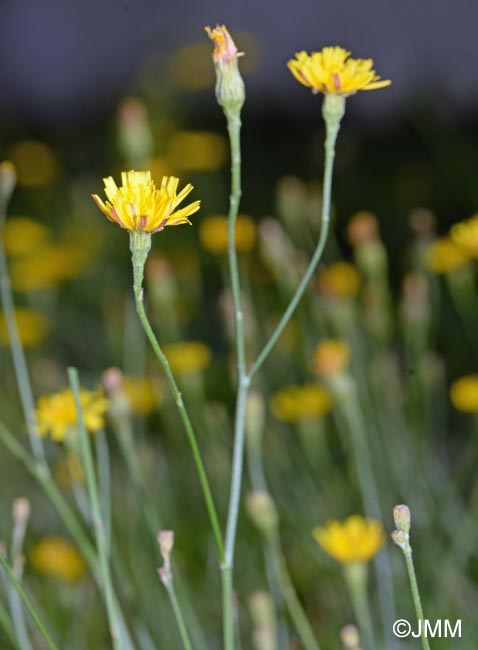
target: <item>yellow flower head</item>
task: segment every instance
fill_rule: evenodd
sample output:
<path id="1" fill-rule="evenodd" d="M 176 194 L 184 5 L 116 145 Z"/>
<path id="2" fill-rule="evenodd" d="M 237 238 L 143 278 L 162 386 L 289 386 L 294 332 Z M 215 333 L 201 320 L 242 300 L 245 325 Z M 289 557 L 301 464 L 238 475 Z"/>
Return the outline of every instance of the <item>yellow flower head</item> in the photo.
<path id="1" fill-rule="evenodd" d="M 359 292 L 361 280 L 360 274 L 356 267 L 349 263 L 345 262 L 337 262 L 322 271 L 319 276 L 319 289 L 322 294 L 330 297 L 347 299 L 355 297 Z"/>
<path id="2" fill-rule="evenodd" d="M 28 255 L 37 251 L 51 241 L 51 232 L 47 226 L 36 220 L 26 217 L 19 216 L 7 219 L 4 228 L 4 244 L 7 255 L 16 256 Z"/>
<path id="3" fill-rule="evenodd" d="M 366 519 L 358 515 L 352 515 L 342 522 L 334 520 L 327 523 L 325 527 L 317 527 L 313 529 L 313 534 L 318 543 L 329 555 L 342 564 L 365 564 L 380 551 L 385 542 L 385 536 L 382 521 L 373 519 Z"/>
<path id="4" fill-rule="evenodd" d="M 450 388 L 450 398 L 453 405 L 457 410 L 468 413 L 478 413 L 478 374 L 465 376 L 453 382 Z"/>
<path id="5" fill-rule="evenodd" d="M 350 96 L 361 90 L 371 90 L 385 87 L 391 84 L 391 80 L 381 80 L 373 69 L 373 59 L 357 59 L 349 58 L 351 53 L 343 48 L 336 46 L 334 47 L 325 47 L 319 52 L 314 52 L 309 55 L 304 51 L 297 53 L 296 58 L 289 61 L 288 66 L 295 78 L 304 85 L 312 89 L 313 94 L 321 92 L 325 94 L 339 94 L 345 96 Z"/>
<path id="6" fill-rule="evenodd" d="M 235 44 L 228 30 L 225 25 L 219 26 L 217 24 L 215 28 L 205 27 L 205 30 L 214 44 L 213 59 L 215 64 L 220 66 L 234 61 L 237 57 L 243 54 L 239 53 Z"/>
<path id="7" fill-rule="evenodd" d="M 155 184 L 149 171 L 130 171 L 122 173 L 122 185 L 118 188 L 112 177 L 104 178 L 105 192 L 108 200 L 105 204 L 97 194 L 92 197 L 106 217 L 129 231 L 143 231 L 151 233 L 157 232 L 168 226 L 173 226 L 190 223 L 188 217 L 200 209 L 200 201 L 196 201 L 177 211 L 177 207 L 193 189 L 192 184 L 188 184 L 177 194 L 179 178 L 163 176 L 159 189 Z"/>
<path id="8" fill-rule="evenodd" d="M 164 346 L 164 351 L 173 372 L 179 375 L 189 375 L 198 373 L 204 370 L 209 364 L 211 357 L 211 350 L 205 344 L 195 341 L 190 341 L 171 344 Z"/>
<path id="9" fill-rule="evenodd" d="M 452 226 L 450 233 L 452 241 L 469 256 L 474 257 L 478 257 L 478 214 L 474 214 L 470 219 L 458 223 Z"/>
<path id="10" fill-rule="evenodd" d="M 199 234 L 202 245 L 210 252 L 214 254 L 223 254 L 227 252 L 228 244 L 228 233 L 227 218 L 222 216 L 212 216 L 202 220 L 199 231 Z M 237 252 L 244 253 L 250 252 L 254 247 L 257 237 L 257 229 L 253 219 L 244 215 L 239 215 L 236 221 L 235 228 L 235 242 Z"/>
<path id="11" fill-rule="evenodd" d="M 53 150 L 46 144 L 38 141 L 30 140 L 22 140 L 13 144 L 10 149 L 10 157 L 16 168 L 18 180 L 18 184 L 30 188 L 36 188 L 51 185 L 58 177 L 60 170 L 59 159 Z"/>
<path id="12" fill-rule="evenodd" d="M 212 132 L 202 131 L 178 131 L 173 134 L 168 142 L 167 155 L 167 160 L 173 169 L 189 172 L 194 171 L 208 171 L 220 169 L 226 162 L 228 153 L 227 142 L 223 136 Z"/>
<path id="13" fill-rule="evenodd" d="M 91 258 L 91 254 L 86 248 L 68 244 L 52 244 L 39 248 L 28 255 L 16 257 L 11 266 L 11 279 L 13 288 L 20 292 L 30 292 L 46 290 L 56 287 L 64 281 L 81 276 L 85 271 Z"/>
<path id="14" fill-rule="evenodd" d="M 132 412 L 142 415 L 146 415 L 154 411 L 160 403 L 160 397 L 151 379 L 143 377 L 124 376 L 122 380 L 122 386 L 129 402 Z"/>
<path id="15" fill-rule="evenodd" d="M 44 437 L 50 435 L 53 440 L 59 442 L 63 441 L 69 430 L 77 424 L 77 415 L 72 390 L 68 388 L 53 395 L 41 397 L 37 402 L 36 415 L 39 436 Z M 91 391 L 81 388 L 80 393 L 80 399 L 85 425 L 89 432 L 93 433 L 104 427 L 106 411 L 109 407 L 109 401 L 98 391 Z"/>
<path id="16" fill-rule="evenodd" d="M 55 536 L 42 538 L 33 548 L 30 554 L 30 561 L 33 567 L 40 573 L 54 577 L 65 581 L 72 582 L 81 578 L 86 573 L 86 566 L 82 557 L 75 547 L 68 541 L 60 537 Z"/>
<path id="17" fill-rule="evenodd" d="M 466 265 L 470 262 L 470 258 L 466 251 L 455 243 L 451 238 L 443 237 L 432 242 L 428 247 L 425 254 L 425 266 L 432 272 L 440 274 L 444 274 L 452 272 Z"/>
<path id="18" fill-rule="evenodd" d="M 334 339 L 325 339 L 318 344 L 315 351 L 313 363 L 315 371 L 324 377 L 330 377 L 343 371 L 348 366 L 350 359 L 350 350 L 346 342 Z"/>
<path id="19" fill-rule="evenodd" d="M 22 307 L 15 309 L 14 315 L 21 343 L 26 347 L 34 347 L 42 342 L 46 337 L 48 330 L 48 326 L 46 320 L 40 313 L 28 308 Z M 7 347 L 10 343 L 8 331 L 4 313 L 0 313 L 0 345 Z"/>
<path id="20" fill-rule="evenodd" d="M 320 418 L 327 414 L 332 408 L 332 401 L 328 392 L 324 387 L 313 384 L 306 384 L 302 386 L 289 386 L 285 387 L 273 395 L 269 401 L 269 406 L 272 413 L 277 419 L 288 423 L 297 423 L 297 422 Z"/>

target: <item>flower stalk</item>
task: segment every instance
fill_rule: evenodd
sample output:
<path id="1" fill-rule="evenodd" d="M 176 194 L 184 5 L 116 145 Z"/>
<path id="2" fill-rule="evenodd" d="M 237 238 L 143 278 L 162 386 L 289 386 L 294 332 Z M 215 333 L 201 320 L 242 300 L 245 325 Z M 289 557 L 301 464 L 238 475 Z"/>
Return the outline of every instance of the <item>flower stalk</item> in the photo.
<path id="1" fill-rule="evenodd" d="M 12 355 L 15 374 L 25 421 L 33 454 L 38 462 L 48 471 L 42 440 L 37 434 L 35 415 L 33 392 L 31 385 L 24 351 L 21 341 L 15 317 L 15 309 L 5 255 L 3 239 L 3 230 L 7 207 L 16 184 L 16 173 L 12 164 L 8 161 L 0 164 L 0 293 L 1 303 L 5 318 Z"/>
<path id="2" fill-rule="evenodd" d="M 92 521 L 95 535 L 101 584 L 104 594 L 113 646 L 116 650 L 124 650 L 130 646 L 122 636 L 121 632 L 122 626 L 120 621 L 121 615 L 118 608 L 114 590 L 108 553 L 108 543 L 103 519 L 97 482 L 93 461 L 93 456 L 83 416 L 83 411 L 80 399 L 80 387 L 78 373 L 75 368 L 68 368 L 68 375 L 74 398 L 77 415 L 81 450 L 89 499 L 91 508 Z"/>
<path id="3" fill-rule="evenodd" d="M 45 625 L 37 613 L 29 597 L 23 588 L 2 552 L 0 552 L 0 565 L 18 594 L 28 612 L 44 640 L 49 650 L 59 650 L 57 644 L 55 643 Z"/>
<path id="4" fill-rule="evenodd" d="M 307 287 L 314 273 L 321 258 L 327 242 L 330 226 L 331 198 L 333 171 L 333 165 L 335 157 L 335 146 L 341 123 L 342 118 L 345 112 L 345 98 L 341 95 L 326 94 L 323 101 L 322 112 L 326 127 L 326 136 L 324 145 L 325 153 L 325 161 L 323 181 L 323 192 L 321 216 L 321 230 L 317 245 L 307 268 L 296 290 L 285 311 L 271 336 L 250 368 L 249 375 L 252 378 L 260 368 L 266 359 L 291 318 Z"/>
<path id="5" fill-rule="evenodd" d="M 229 501 L 225 542 L 225 554 L 222 566 L 223 608 L 223 633 L 225 650 L 233 650 L 235 645 L 234 632 L 233 573 L 234 558 L 243 470 L 245 435 L 246 402 L 251 378 L 247 374 L 243 315 L 240 292 L 240 283 L 235 238 L 235 229 L 241 196 L 241 150 L 240 143 L 241 121 L 241 111 L 245 98 L 244 84 L 238 68 L 238 51 L 226 27 L 217 26 L 214 30 L 206 29 L 215 46 L 213 57 L 216 70 L 216 96 L 226 118 L 230 145 L 231 167 L 231 188 L 228 221 L 228 260 L 234 315 L 234 332 L 237 362 L 237 391 L 234 428 L 234 443 Z"/>
<path id="6" fill-rule="evenodd" d="M 402 550 L 405 560 L 410 586 L 414 607 L 417 619 L 422 625 L 421 629 L 424 630 L 424 620 L 425 620 L 412 554 L 412 549 L 410 541 L 411 514 L 409 508 L 405 505 L 396 505 L 393 511 L 394 520 L 396 528 L 391 535 L 393 542 Z M 430 650 L 430 645 L 427 637 L 422 634 L 420 635 L 423 650 Z"/>
<path id="7" fill-rule="evenodd" d="M 170 530 L 163 530 L 158 533 L 158 542 L 163 561 L 163 567 L 158 569 L 158 575 L 162 583 L 166 588 L 177 624 L 184 650 L 192 650 L 192 645 L 181 608 L 177 597 L 174 585 L 173 574 L 171 564 L 171 555 L 174 543 L 174 532 Z"/>
<path id="8" fill-rule="evenodd" d="M 189 441 L 198 473 L 205 501 L 221 564 L 224 560 L 224 544 L 217 514 L 203 461 L 200 452 L 195 433 L 188 412 L 166 356 L 162 350 L 151 326 L 144 307 L 143 292 L 144 267 L 151 245 L 151 234 L 143 231 L 130 231 L 130 247 L 132 255 L 133 277 L 133 285 L 136 309 L 139 319 L 152 348 L 164 371 L 175 401 Z"/>

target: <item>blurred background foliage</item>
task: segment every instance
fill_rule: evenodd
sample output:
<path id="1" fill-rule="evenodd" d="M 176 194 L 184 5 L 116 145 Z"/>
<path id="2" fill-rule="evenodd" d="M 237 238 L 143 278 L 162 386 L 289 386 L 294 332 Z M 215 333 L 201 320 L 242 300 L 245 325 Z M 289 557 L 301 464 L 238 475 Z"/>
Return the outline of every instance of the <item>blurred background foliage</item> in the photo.
<path id="1" fill-rule="evenodd" d="M 179 648 L 166 599 L 154 569 L 160 562 L 153 532 L 160 525 L 176 530 L 175 559 L 186 613 L 199 648 L 219 648 L 220 590 L 213 546 L 188 447 L 161 372 L 146 345 L 134 311 L 127 235 L 101 216 L 89 195 L 101 190 L 101 177 L 129 169 L 151 169 L 154 179 L 170 173 L 195 186 L 192 198 L 203 202 L 191 228 L 171 229 L 155 236 L 146 274 L 146 296 L 153 323 L 180 382 L 197 430 L 220 513 L 225 516 L 229 481 L 234 384 L 224 218 L 229 192 L 229 152 L 222 116 L 214 101 L 210 45 L 200 32 L 209 12 L 181 27 L 180 5 L 168 8 L 168 25 L 174 24 L 174 37 L 143 17 L 133 41 L 121 52 L 138 20 L 137 5 L 122 3 L 109 28 L 91 41 L 93 51 L 105 53 L 75 80 L 64 38 L 37 57 L 53 71 L 35 102 L 36 49 L 27 38 L 1 66 L 9 91 L 2 99 L 1 152 L 17 166 L 18 186 L 11 202 L 4 237 L 21 338 L 25 346 L 36 398 L 65 388 L 67 365 L 78 366 L 85 387 L 97 389 L 107 367 L 121 368 L 146 489 L 156 512 L 154 521 L 142 512 L 141 499 L 126 476 L 114 416 L 108 419 L 107 436 L 111 458 L 113 566 L 127 615 L 142 647 Z M 339 629 L 354 618 L 338 566 L 319 549 L 310 532 L 315 525 L 363 511 L 346 417 L 314 369 L 313 358 L 318 342 L 327 336 L 346 341 L 351 351 L 350 375 L 355 383 L 386 530 L 392 531 L 391 508 L 404 500 L 412 509 L 415 557 L 427 618 L 463 619 L 463 639 L 453 641 L 453 647 L 468 650 L 476 640 L 473 611 L 476 600 L 476 441 L 477 385 L 472 382 L 455 388 L 454 409 L 448 392 L 455 379 L 477 374 L 477 297 L 478 218 L 468 221 L 465 236 L 449 229 L 472 216 L 478 203 L 476 92 L 458 92 L 451 80 L 456 70 L 476 80 L 478 63 L 465 38 L 452 31 L 436 53 L 450 60 L 446 45 L 458 47 L 441 79 L 427 73 L 430 58 L 413 59 L 414 87 L 404 81 L 412 66 L 401 34 L 400 48 L 387 45 L 390 25 L 372 47 L 346 32 L 337 34 L 360 45 L 356 56 L 373 55 L 378 73 L 394 79 L 391 89 L 351 99 L 338 142 L 333 194 L 333 234 L 311 288 L 256 381 L 266 408 L 262 459 L 268 486 L 278 508 L 283 548 L 292 579 L 323 648 L 340 648 Z M 243 197 L 237 235 L 250 356 L 258 352 L 292 294 L 314 246 L 320 225 L 323 126 L 319 100 L 296 85 L 285 69 L 285 60 L 296 50 L 334 41 L 331 9 L 316 41 L 294 28 L 266 26 L 248 22 L 245 8 L 234 38 L 246 55 L 241 62 L 251 98 L 243 113 Z M 0 453 L 2 538 L 11 537 L 11 501 L 25 494 L 33 503 L 26 543 L 25 583 L 66 649 L 108 647 L 108 632 L 96 587 L 65 540 L 65 531 L 47 499 L 4 449 Z M 250 595 L 269 586 L 260 537 L 244 513 L 241 517 L 236 573 L 245 649 L 251 647 L 257 601 L 248 615 Z M 3 421 L 27 442 L 4 323 L 0 315 L 0 409 Z M 84 493 L 82 469 L 70 449 L 48 441 L 48 458 L 61 488 L 81 512 Z M 413 619 L 401 554 L 389 543 L 398 617 Z M 43 18 L 30 3 L 17 4 L 5 3 L 5 25 L 42 24 L 59 7 L 49 2 Z M 449 21 L 430 2 L 411 26 L 406 45 L 421 53 L 420 34 L 427 16 L 441 35 Z M 283 647 L 301 647 L 278 602 Z M 455 18 L 467 30 L 476 9 L 462 2 Z M 379 629 L 379 599 L 371 571 L 371 598 Z M 254 462 L 250 454 L 247 491 L 254 482 Z M 81 51 L 88 51 L 87 31 L 80 27 Z M 376 30 L 396 17 L 382 11 Z M 405 21 L 412 5 L 406 2 L 396 19 Z M 73 18 L 65 7 L 63 18 L 70 34 Z M 435 640 L 433 648 L 450 648 L 448 640 Z M 88 10 L 105 17 L 106 6 Z M 394 648 L 388 635 L 383 647 Z"/>

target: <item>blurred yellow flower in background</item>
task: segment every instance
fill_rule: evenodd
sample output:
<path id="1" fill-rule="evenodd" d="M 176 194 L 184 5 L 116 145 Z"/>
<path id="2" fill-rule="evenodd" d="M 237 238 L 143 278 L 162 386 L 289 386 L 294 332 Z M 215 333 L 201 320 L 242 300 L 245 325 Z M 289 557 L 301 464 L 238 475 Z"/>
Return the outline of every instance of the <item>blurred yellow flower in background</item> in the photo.
<path id="1" fill-rule="evenodd" d="M 19 307 L 15 310 L 14 315 L 21 343 L 26 347 L 34 347 L 38 345 L 45 339 L 48 332 L 48 325 L 46 320 L 41 313 L 25 307 Z M 3 312 L 0 315 L 0 345 L 7 346 L 10 344 L 5 316 Z"/>
<path id="2" fill-rule="evenodd" d="M 45 537 L 35 544 L 29 555 L 30 561 L 35 570 L 42 574 L 50 576 L 69 582 L 73 582 L 78 580 L 83 577 L 86 572 L 86 565 L 81 555 L 78 551 L 70 542 L 63 538 L 54 536 Z"/>
<path id="3" fill-rule="evenodd" d="M 445 274 L 456 270 L 469 264 L 470 258 L 463 248 L 457 245 L 451 238 L 443 237 L 432 242 L 428 247 L 425 254 L 425 266 L 432 272 L 440 274 Z"/>
<path id="4" fill-rule="evenodd" d="M 315 372 L 325 377 L 334 375 L 339 373 L 346 369 L 350 361 L 350 350 L 348 344 L 343 341 L 335 339 L 323 339 L 317 346 L 314 353 L 313 364 Z"/>
<path id="5" fill-rule="evenodd" d="M 50 436 L 55 442 L 62 442 L 71 428 L 77 426 L 77 415 L 72 390 L 68 388 L 53 395 L 43 396 L 37 401 L 36 416 L 38 432 L 41 437 Z M 82 408 L 85 426 L 89 432 L 93 433 L 103 428 L 105 424 L 105 414 L 109 407 L 109 401 L 102 395 L 101 391 L 90 391 L 81 387 L 80 392 L 80 401 Z"/>
<path id="6" fill-rule="evenodd" d="M 61 245 L 50 245 L 40 248 L 31 254 L 16 258 L 12 263 L 10 272 L 12 286 L 15 291 L 24 292 L 48 290 L 58 286 L 63 281 L 76 278 L 82 275 L 92 257 L 89 250 L 76 246 L 65 244 Z"/>
<path id="7" fill-rule="evenodd" d="M 189 341 L 165 345 L 163 349 L 173 373 L 180 375 L 188 375 L 202 372 L 209 364 L 211 359 L 211 350 L 204 343 L 195 341 Z"/>
<path id="8" fill-rule="evenodd" d="M 306 384 L 302 386 L 286 386 L 271 397 L 269 401 L 269 408 L 276 419 L 289 423 L 295 423 L 307 420 L 320 418 L 327 414 L 332 408 L 332 400 L 328 392 L 324 387 L 314 384 Z"/>
<path id="9" fill-rule="evenodd" d="M 214 85 L 215 81 L 215 74 L 211 62 L 210 44 L 198 41 L 180 48 L 176 51 L 170 61 L 170 73 L 171 81 L 182 90 L 191 91 L 199 91 Z M 241 66 L 242 73 L 247 74 L 257 66 L 260 58 L 259 45 L 254 36 L 246 32 L 234 32 L 235 38 L 240 43 L 247 54 L 243 59 Z"/>
<path id="10" fill-rule="evenodd" d="M 318 285 L 320 293 L 330 297 L 339 298 L 352 298 L 358 295 L 361 282 L 361 277 L 359 272 L 355 266 L 347 262 L 342 261 L 331 265 L 319 273 Z"/>
<path id="11" fill-rule="evenodd" d="M 173 133 L 168 142 L 166 158 L 172 168 L 187 172 L 208 171 L 220 169 L 226 163 L 228 155 L 228 147 L 225 138 L 221 135 L 214 133 L 203 131 L 178 131 Z"/>
<path id="12" fill-rule="evenodd" d="M 314 527 L 313 532 L 314 538 L 327 553 L 337 561 L 343 564 L 364 564 L 368 562 L 378 553 L 385 543 L 385 534 L 382 521 L 374 519 L 366 519 L 358 515 L 352 515 L 342 522 L 335 520 L 328 522 L 325 527 Z"/>
<path id="13" fill-rule="evenodd" d="M 464 251 L 469 256 L 478 258 L 478 214 L 475 214 L 470 218 L 454 225 L 451 229 L 450 234 L 452 241 Z"/>
<path id="14" fill-rule="evenodd" d="M 354 94 L 360 90 L 370 90 L 382 88 L 391 84 L 390 80 L 383 80 L 373 71 L 373 59 L 357 59 L 349 58 L 351 53 L 343 48 L 336 46 L 334 47 L 325 47 L 319 52 L 314 52 L 309 55 L 304 51 L 297 53 L 295 59 L 289 60 L 288 67 L 296 79 L 302 84 L 312 89 L 312 93 L 337 94 L 348 96 Z"/>
<path id="15" fill-rule="evenodd" d="M 36 188 L 46 186 L 52 184 L 58 176 L 60 168 L 59 162 L 57 157 L 53 150 L 47 145 L 41 142 L 33 140 L 23 140 L 17 142 L 12 145 L 9 151 L 9 157 L 13 163 L 16 169 L 18 184 L 30 188 Z"/>
<path id="16" fill-rule="evenodd" d="M 132 412 L 142 415 L 146 415 L 154 411 L 160 405 L 160 396 L 153 383 L 150 378 L 143 377 L 123 376 L 122 385 L 130 404 Z"/>
<path id="17" fill-rule="evenodd" d="M 450 398 L 453 405 L 457 410 L 468 413 L 478 413 L 478 374 L 473 374 L 462 377 L 452 383 L 450 389 Z"/>
<path id="18" fill-rule="evenodd" d="M 4 226 L 4 245 L 6 254 L 12 256 L 18 256 L 27 255 L 36 252 L 39 247 L 43 247 L 51 242 L 51 232 L 49 228 L 41 222 L 27 217 L 18 216 L 7 219 Z"/>
<path id="19" fill-rule="evenodd" d="M 133 231 L 144 231 L 152 233 L 158 232 L 167 226 L 173 226 L 190 223 L 188 217 L 200 209 L 200 201 L 196 201 L 183 208 L 176 210 L 178 206 L 194 188 L 189 183 L 177 194 L 179 178 L 164 176 L 158 189 L 152 179 L 150 171 L 130 171 L 121 173 L 122 184 L 119 188 L 112 177 L 104 178 L 105 192 L 108 199 L 105 204 L 98 195 L 92 195 L 93 199 L 107 218 L 124 228 Z"/>
<path id="20" fill-rule="evenodd" d="M 199 236 L 203 247 L 211 253 L 216 254 L 223 254 L 227 253 L 228 245 L 228 231 L 227 216 L 209 216 L 201 221 L 199 229 Z M 244 215 L 238 215 L 235 226 L 235 235 L 236 251 L 239 253 L 248 253 L 254 248 L 257 237 L 257 229 L 254 220 L 248 216 Z"/>

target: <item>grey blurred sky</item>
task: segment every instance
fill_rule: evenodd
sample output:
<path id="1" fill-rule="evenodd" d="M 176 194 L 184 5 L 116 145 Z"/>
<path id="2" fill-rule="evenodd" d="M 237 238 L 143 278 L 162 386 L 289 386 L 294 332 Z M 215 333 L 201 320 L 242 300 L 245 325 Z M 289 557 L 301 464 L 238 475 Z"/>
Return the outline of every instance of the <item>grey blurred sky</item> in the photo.
<path id="1" fill-rule="evenodd" d="M 393 80 L 393 86 L 377 94 L 372 103 L 365 96 L 355 99 L 357 112 L 398 114 L 408 97 L 419 89 L 437 92 L 453 108 L 478 108 L 478 54 L 476 45 L 478 18 L 478 0 L 400 0 L 373 0 L 351 1 L 340 0 L 240 1 L 226 3 L 220 0 L 177 0 L 168 3 L 159 0 L 0 0 L 0 104 L 21 114 L 38 114 L 48 121 L 67 116 L 92 114 L 100 106 L 116 100 L 123 88 L 130 90 L 135 71 L 150 51 L 172 52 L 174 48 L 205 38 L 204 25 L 224 22 L 232 29 L 250 32 L 261 44 L 261 64 L 248 82 L 248 96 L 251 103 L 272 102 L 278 107 L 300 112 L 306 90 L 295 84 L 285 66 L 287 60 L 299 49 L 314 50 L 330 44 L 339 44 L 352 50 L 355 56 L 374 58 L 378 73 Z"/>

